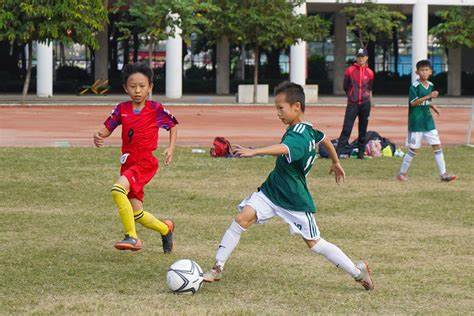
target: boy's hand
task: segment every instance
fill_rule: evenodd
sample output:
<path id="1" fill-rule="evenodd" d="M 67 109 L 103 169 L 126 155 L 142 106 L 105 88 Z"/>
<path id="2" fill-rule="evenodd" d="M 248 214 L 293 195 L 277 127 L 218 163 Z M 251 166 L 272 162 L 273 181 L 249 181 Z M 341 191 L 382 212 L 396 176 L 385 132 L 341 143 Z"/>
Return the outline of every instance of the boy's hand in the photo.
<path id="1" fill-rule="evenodd" d="M 439 109 L 435 106 L 433 105 L 430 105 L 430 107 L 439 117 L 440 115 Z"/>
<path id="2" fill-rule="evenodd" d="M 100 132 L 98 132 L 93 135 L 94 146 L 95 145 L 97 147 L 102 147 L 104 143 L 104 136 L 103 138 L 100 134 Z"/>
<path id="3" fill-rule="evenodd" d="M 330 169 L 329 174 L 335 173 L 334 174 L 336 183 L 339 184 L 345 180 L 345 173 L 342 167 L 338 161 L 337 163 L 333 163 Z"/>
<path id="4" fill-rule="evenodd" d="M 169 165 L 172 161 L 174 152 L 174 148 L 170 147 L 169 147 L 164 151 L 165 159 L 165 165 Z"/>
<path id="5" fill-rule="evenodd" d="M 435 90 L 430 93 L 430 98 L 437 98 L 439 96 L 439 92 Z"/>
<path id="6" fill-rule="evenodd" d="M 239 145 L 235 145 L 233 149 L 233 154 L 237 156 L 245 158 L 246 157 L 252 157 L 256 155 L 256 151 L 253 149 L 244 147 Z"/>

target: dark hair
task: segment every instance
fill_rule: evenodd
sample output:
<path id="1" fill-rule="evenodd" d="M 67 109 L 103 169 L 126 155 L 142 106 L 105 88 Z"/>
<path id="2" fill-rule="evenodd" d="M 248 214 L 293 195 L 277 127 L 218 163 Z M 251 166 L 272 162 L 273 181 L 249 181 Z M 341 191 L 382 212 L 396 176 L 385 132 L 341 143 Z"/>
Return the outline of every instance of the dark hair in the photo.
<path id="1" fill-rule="evenodd" d="M 301 109 L 303 113 L 305 110 L 305 95 L 304 90 L 302 86 L 292 82 L 289 81 L 285 81 L 281 83 L 275 88 L 275 96 L 281 93 L 285 93 L 286 97 L 286 101 L 291 104 L 298 102 L 301 104 Z"/>
<path id="2" fill-rule="evenodd" d="M 124 65 L 123 69 L 122 70 L 122 84 L 126 84 L 128 79 L 131 75 L 136 73 L 140 73 L 144 75 L 148 78 L 150 84 L 154 83 L 153 82 L 153 71 L 147 64 L 142 62 L 137 62 L 139 63 L 128 64 Z"/>
<path id="3" fill-rule="evenodd" d="M 431 62 L 429 60 L 425 59 L 418 61 L 416 65 L 416 68 L 417 70 L 423 67 L 427 67 L 432 68 Z"/>

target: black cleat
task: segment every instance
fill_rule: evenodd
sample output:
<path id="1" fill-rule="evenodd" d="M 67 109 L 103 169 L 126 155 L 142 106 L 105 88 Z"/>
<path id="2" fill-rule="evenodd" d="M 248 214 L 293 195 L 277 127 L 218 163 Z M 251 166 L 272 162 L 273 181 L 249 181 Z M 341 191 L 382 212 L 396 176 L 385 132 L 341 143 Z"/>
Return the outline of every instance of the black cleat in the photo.
<path id="1" fill-rule="evenodd" d="M 165 254 L 170 253 L 173 251 L 174 247 L 173 237 L 173 233 L 175 226 L 173 221 L 169 220 L 164 220 L 163 222 L 168 226 L 169 230 L 169 231 L 166 235 L 162 235 L 162 239 L 163 251 Z"/>

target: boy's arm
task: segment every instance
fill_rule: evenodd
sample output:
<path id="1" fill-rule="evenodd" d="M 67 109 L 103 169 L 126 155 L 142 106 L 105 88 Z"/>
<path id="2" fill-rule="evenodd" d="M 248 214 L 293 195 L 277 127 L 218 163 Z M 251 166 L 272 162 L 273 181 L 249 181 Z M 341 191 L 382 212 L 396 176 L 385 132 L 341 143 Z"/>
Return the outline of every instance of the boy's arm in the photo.
<path id="1" fill-rule="evenodd" d="M 439 94 L 438 91 L 432 91 L 431 93 L 423 97 L 419 98 L 416 99 L 411 102 L 410 103 L 411 106 L 417 106 L 422 104 L 427 100 L 434 98 L 437 98 Z"/>
<path id="2" fill-rule="evenodd" d="M 265 147 L 259 148 L 252 149 L 254 148 L 247 148 L 239 145 L 235 145 L 233 150 L 233 154 L 238 156 L 241 157 L 252 157 L 258 155 L 274 155 L 272 156 L 287 155 L 289 152 L 288 147 L 282 144 L 277 144 L 269 146 Z"/>
<path id="3" fill-rule="evenodd" d="M 440 116 L 440 112 L 438 108 L 434 105 L 431 104 L 430 107 L 438 116 Z"/>
<path id="4" fill-rule="evenodd" d="M 339 184 L 344 181 L 345 177 L 345 173 L 341 165 L 336 151 L 333 145 L 329 139 L 328 138 L 324 138 L 321 142 L 321 143 L 324 147 L 328 153 L 329 157 L 332 161 L 332 165 L 330 168 L 329 174 L 334 173 L 335 175 L 335 180 L 337 184 Z"/>
<path id="5" fill-rule="evenodd" d="M 167 149 L 166 149 L 164 153 L 165 157 L 165 165 L 169 165 L 172 161 L 176 143 L 177 137 L 177 124 L 169 129 L 169 145 Z"/>
<path id="6" fill-rule="evenodd" d="M 94 134 L 93 137 L 94 145 L 97 147 L 102 147 L 104 143 L 104 139 L 110 136 L 111 134 L 111 132 L 104 126 L 102 126 L 99 131 Z"/>

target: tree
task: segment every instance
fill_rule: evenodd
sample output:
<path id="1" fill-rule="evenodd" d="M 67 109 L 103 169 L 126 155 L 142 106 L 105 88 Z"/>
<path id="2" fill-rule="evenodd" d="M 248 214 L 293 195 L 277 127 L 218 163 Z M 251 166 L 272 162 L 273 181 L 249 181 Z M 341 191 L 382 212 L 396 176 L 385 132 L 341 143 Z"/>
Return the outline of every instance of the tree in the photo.
<path id="1" fill-rule="evenodd" d="M 23 88 L 22 101 L 23 103 L 28 91 L 31 76 L 32 62 L 32 45 L 34 41 L 50 43 L 52 41 L 57 40 L 63 43 L 79 43 L 93 48 L 97 47 L 96 33 L 102 29 L 103 22 L 107 20 L 107 12 L 103 5 L 101 0 L 75 0 L 59 1 L 37 0 L 25 0 L 20 2 L 13 0 L 4 0 L 1 2 L 0 17 L 0 40 L 7 40 L 11 43 L 15 42 L 19 44 L 28 45 L 29 55 L 28 65 Z"/>
<path id="2" fill-rule="evenodd" d="M 448 93 L 451 95 L 461 95 L 461 59 L 462 55 L 461 48 L 466 47 L 470 48 L 474 47 L 474 9 L 471 7 L 453 7 L 448 9 L 436 12 L 441 21 L 442 22 L 431 28 L 429 32 L 434 36 L 437 42 L 449 49 L 448 54 Z"/>
<path id="3" fill-rule="evenodd" d="M 114 12 L 128 10 L 129 19 L 117 22 L 119 28 L 123 35 L 121 38 L 131 38 L 135 34 L 145 39 L 145 43 L 149 46 L 149 64 L 152 68 L 153 53 L 155 44 L 174 36 L 178 28 L 183 30 L 183 37 L 185 41 L 189 42 L 189 35 L 194 32 L 199 32 L 197 25 L 205 20 L 199 12 L 205 4 L 197 0 L 171 0 L 167 1 L 157 0 L 141 0 L 127 1 L 122 0 L 117 2 L 114 6 Z"/>
<path id="4" fill-rule="evenodd" d="M 431 28 L 429 32 L 436 37 L 437 41 L 441 43 L 443 46 L 451 48 L 463 47 L 467 47 L 471 48 L 474 47 L 474 8 L 470 7 L 455 7 L 437 12 L 437 16 L 442 20 L 442 22 Z"/>
<path id="5" fill-rule="evenodd" d="M 386 51 L 389 44 L 388 39 L 392 38 L 394 29 L 401 29 L 403 20 L 406 20 L 406 16 L 397 11 L 392 11 L 386 6 L 370 2 L 366 2 L 358 5 L 351 5 L 344 8 L 343 11 L 347 18 L 348 24 L 348 30 L 352 32 L 357 38 L 361 47 L 368 48 L 374 48 L 375 41 L 383 46 Z M 374 58 L 373 54 L 371 54 L 370 58 Z"/>
<path id="6" fill-rule="evenodd" d="M 259 62 L 259 57 L 261 49 L 267 49 L 287 47 L 296 43 L 299 39 L 304 40 L 315 40 L 327 36 L 329 32 L 329 22 L 318 16 L 295 15 L 294 11 L 296 7 L 304 3 L 304 1 L 297 0 L 216 0 L 211 2 L 214 6 L 210 9 L 214 10 L 212 15 L 208 18 L 212 21 L 208 24 L 213 28 L 209 32 L 213 33 L 215 37 L 226 35 L 233 43 L 246 46 L 253 49 L 255 58 L 254 83 L 254 103 L 256 100 L 256 95 L 258 82 Z"/>

